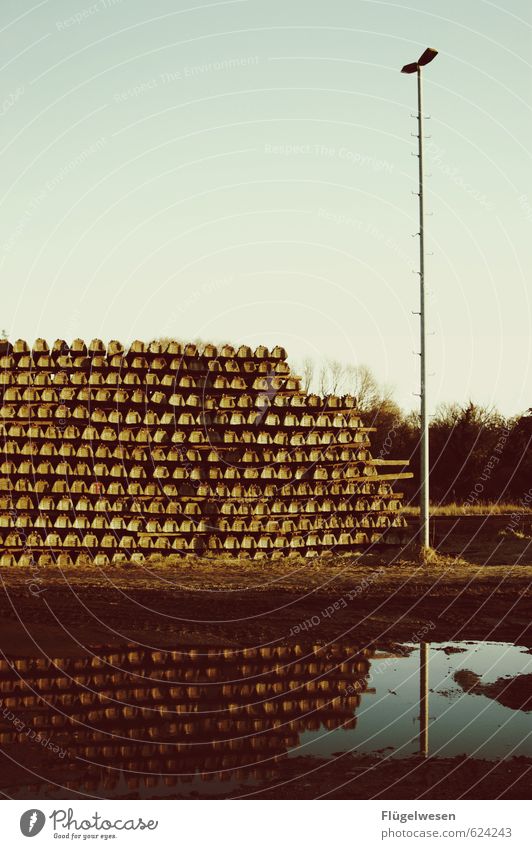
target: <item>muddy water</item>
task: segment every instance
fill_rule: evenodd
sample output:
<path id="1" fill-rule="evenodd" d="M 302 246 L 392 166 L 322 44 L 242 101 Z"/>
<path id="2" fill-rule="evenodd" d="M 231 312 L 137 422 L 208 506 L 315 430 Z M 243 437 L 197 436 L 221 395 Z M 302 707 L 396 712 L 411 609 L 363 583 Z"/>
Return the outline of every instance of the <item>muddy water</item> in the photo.
<path id="1" fill-rule="evenodd" d="M 393 652 L 347 644 L 320 646 L 272 646 L 245 649 L 197 647 L 158 652 L 131 646 L 119 650 L 100 648 L 81 658 L 6 658 L 0 662 L 0 744 L 3 756 L 2 789 L 6 795 L 19 798 L 99 797 L 106 798 L 228 795 L 275 780 L 286 757 L 327 758 L 344 751 L 402 758 L 419 752 L 442 758 L 460 754 L 495 760 L 519 755 L 532 757 L 532 713 L 506 707 L 487 695 L 464 692 L 454 675 L 468 669 L 484 684 L 532 672 L 532 655 L 521 647 L 503 643 L 445 643 L 426 646 L 427 677 L 420 676 L 421 646 L 409 644 Z"/>

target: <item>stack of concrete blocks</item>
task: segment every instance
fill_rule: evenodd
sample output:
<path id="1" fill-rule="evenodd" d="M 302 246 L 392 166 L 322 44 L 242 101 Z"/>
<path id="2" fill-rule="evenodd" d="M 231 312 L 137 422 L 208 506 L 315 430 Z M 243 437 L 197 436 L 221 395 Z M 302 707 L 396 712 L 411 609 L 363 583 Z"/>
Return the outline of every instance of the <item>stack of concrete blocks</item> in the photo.
<path id="1" fill-rule="evenodd" d="M 292 374 L 283 348 L 215 346 L 164 342 L 133 342 L 127 351 L 117 342 L 55 342 L 51 349 L 41 338 L 30 348 L 24 341 L 0 343 L 0 442 L 2 449 L 0 476 L 0 564 L 43 565 L 52 564 L 141 562 L 153 555 L 211 554 L 264 558 L 294 554 L 314 556 L 329 552 L 344 553 L 378 543 L 401 544 L 405 534 L 400 493 L 393 492 L 392 483 L 411 474 L 402 470 L 405 462 L 371 458 L 369 428 L 363 426 L 353 397 L 319 396 L 301 392 L 299 377 Z"/>

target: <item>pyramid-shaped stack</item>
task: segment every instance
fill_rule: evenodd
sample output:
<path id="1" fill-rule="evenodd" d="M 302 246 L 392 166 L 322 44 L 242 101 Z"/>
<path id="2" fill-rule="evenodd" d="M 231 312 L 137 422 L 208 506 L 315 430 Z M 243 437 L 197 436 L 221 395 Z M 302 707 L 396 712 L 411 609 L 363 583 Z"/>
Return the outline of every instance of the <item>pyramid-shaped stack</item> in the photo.
<path id="1" fill-rule="evenodd" d="M 401 494 L 393 493 L 392 482 L 411 473 L 378 469 L 382 466 L 404 466 L 404 461 L 372 460 L 368 427 L 363 426 L 353 397 L 319 396 L 301 392 L 299 379 L 290 372 L 284 349 L 184 344 L 177 342 L 133 342 L 127 351 L 117 342 L 55 342 L 52 349 L 40 338 L 31 349 L 24 341 L 0 343 L 0 440 L 2 447 L 0 478 L 0 563 L 28 565 L 67 564 L 89 560 L 99 565 L 129 561 L 141 562 L 149 556 L 191 553 L 231 554 L 257 558 L 299 553 L 310 556 L 330 551 L 346 552 L 375 542 L 401 543 L 404 536 L 404 519 L 399 515 Z"/>

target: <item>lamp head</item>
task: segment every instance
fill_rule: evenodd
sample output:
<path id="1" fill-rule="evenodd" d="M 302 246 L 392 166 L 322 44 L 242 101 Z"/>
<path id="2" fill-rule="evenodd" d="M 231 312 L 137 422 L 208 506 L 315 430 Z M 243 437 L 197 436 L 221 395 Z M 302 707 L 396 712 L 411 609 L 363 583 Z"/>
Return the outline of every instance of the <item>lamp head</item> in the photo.
<path id="1" fill-rule="evenodd" d="M 438 54 L 438 51 L 433 48 L 427 48 L 418 60 L 418 64 L 422 66 L 426 65 L 432 61 Z"/>
<path id="2" fill-rule="evenodd" d="M 417 62 L 408 64 L 401 69 L 401 73 L 409 74 L 416 73 L 419 69 L 419 68 L 428 64 L 438 55 L 438 51 L 433 48 L 427 48 L 420 57 Z"/>

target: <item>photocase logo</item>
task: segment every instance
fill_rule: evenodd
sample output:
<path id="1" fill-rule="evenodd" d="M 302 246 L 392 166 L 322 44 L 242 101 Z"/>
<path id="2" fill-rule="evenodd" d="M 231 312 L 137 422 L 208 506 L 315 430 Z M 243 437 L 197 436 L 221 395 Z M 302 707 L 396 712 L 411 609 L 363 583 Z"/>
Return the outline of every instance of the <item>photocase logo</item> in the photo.
<path id="1" fill-rule="evenodd" d="M 46 819 L 45 814 L 41 811 L 37 809 L 30 809 L 22 814 L 20 821 L 20 829 L 23 835 L 28 837 L 32 837 L 38 834 L 44 826 Z"/>

